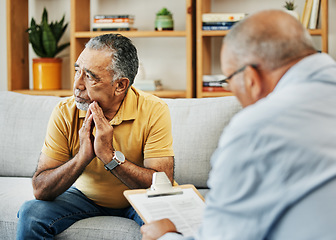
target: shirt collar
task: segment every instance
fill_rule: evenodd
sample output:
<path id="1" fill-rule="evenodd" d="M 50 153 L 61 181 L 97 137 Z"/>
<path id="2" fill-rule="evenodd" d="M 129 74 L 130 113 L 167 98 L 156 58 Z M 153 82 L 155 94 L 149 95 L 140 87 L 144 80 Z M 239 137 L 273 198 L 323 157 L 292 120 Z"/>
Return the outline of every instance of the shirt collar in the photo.
<path id="1" fill-rule="evenodd" d="M 318 53 L 311 55 L 304 58 L 293 66 L 285 73 L 276 86 L 277 87 L 273 90 L 276 91 L 285 87 L 289 84 L 298 83 L 303 81 L 307 81 L 307 79 L 312 79 L 311 75 L 315 74 L 317 72 L 321 71 L 322 68 L 332 65 L 335 65 L 335 61 L 327 54 L 323 53 Z"/>
<path id="2" fill-rule="evenodd" d="M 118 125 L 123 121 L 129 120 L 133 120 L 136 118 L 137 112 L 137 100 L 136 91 L 132 86 L 128 91 L 118 111 L 111 121 L 110 122 L 111 125 Z M 86 114 L 86 111 L 80 110 L 79 111 L 79 118 L 85 118 Z"/>
<path id="3" fill-rule="evenodd" d="M 137 98 L 135 90 L 132 86 L 128 91 L 118 111 L 114 117 L 110 122 L 113 125 L 119 125 L 122 121 L 133 120 L 136 118 L 137 112 Z"/>

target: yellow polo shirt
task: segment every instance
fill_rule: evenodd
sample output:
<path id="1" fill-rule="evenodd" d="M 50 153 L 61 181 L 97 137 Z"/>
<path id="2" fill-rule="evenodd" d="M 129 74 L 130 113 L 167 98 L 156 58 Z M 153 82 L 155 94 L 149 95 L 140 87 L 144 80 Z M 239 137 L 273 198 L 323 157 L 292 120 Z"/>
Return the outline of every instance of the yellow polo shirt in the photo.
<path id="1" fill-rule="evenodd" d="M 167 104 L 162 100 L 154 96 L 131 87 L 128 92 L 119 110 L 110 123 L 114 128 L 113 145 L 116 150 L 120 151 L 125 155 L 126 159 L 140 166 L 143 166 L 143 160 L 147 158 L 174 156 L 172 144 L 171 122 L 170 113 Z M 65 162 L 74 157 L 77 153 L 79 149 L 79 131 L 87 112 L 77 109 L 73 96 L 60 102 L 53 111 L 48 125 L 47 132 L 42 152 L 48 156 L 59 161 Z M 81 176 L 76 180 L 75 186 L 89 198 L 99 205 L 112 208 L 123 208 L 130 205 L 123 195 L 123 191 L 128 189 L 121 181 L 108 171 L 104 167 L 103 163 L 95 157 L 85 169 Z"/>

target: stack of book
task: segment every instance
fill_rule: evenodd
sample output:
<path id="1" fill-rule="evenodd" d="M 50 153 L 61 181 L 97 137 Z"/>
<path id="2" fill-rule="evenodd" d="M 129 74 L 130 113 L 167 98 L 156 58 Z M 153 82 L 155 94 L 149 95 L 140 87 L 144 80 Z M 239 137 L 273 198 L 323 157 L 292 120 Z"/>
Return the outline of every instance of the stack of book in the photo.
<path id="1" fill-rule="evenodd" d="M 161 81 L 159 80 L 148 80 L 142 79 L 138 80 L 136 79 L 133 84 L 132 86 L 138 89 L 145 91 L 156 91 L 163 90 Z"/>
<path id="2" fill-rule="evenodd" d="M 93 21 L 92 26 L 92 30 L 95 31 L 124 31 L 137 30 L 133 27 L 134 21 L 134 15 L 95 15 Z"/>
<path id="3" fill-rule="evenodd" d="M 204 13 L 202 16 L 202 30 L 210 30 L 208 31 L 215 30 L 228 30 L 237 22 L 241 20 L 246 17 L 247 14 L 243 13 Z"/>
<path id="4" fill-rule="evenodd" d="M 301 20 L 302 24 L 307 28 L 312 29 L 316 29 L 318 26 L 318 22 L 321 0 L 306 0 L 305 3 Z"/>
<path id="5" fill-rule="evenodd" d="M 228 92 L 227 88 L 227 83 L 222 83 L 221 81 L 226 78 L 225 77 L 225 76 L 220 74 L 218 75 L 203 75 L 203 92 Z"/>

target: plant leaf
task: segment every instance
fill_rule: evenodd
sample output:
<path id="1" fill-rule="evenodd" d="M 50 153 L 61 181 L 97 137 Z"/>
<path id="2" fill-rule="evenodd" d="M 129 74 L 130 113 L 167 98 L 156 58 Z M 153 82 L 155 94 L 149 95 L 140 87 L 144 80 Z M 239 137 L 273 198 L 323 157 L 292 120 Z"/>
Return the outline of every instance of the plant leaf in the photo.
<path id="1" fill-rule="evenodd" d="M 68 24 L 65 25 L 65 28 L 63 27 L 65 15 L 63 15 L 62 19 L 58 22 L 57 22 L 53 25 L 52 30 L 56 39 L 57 43 L 58 43 L 58 42 L 62 36 Z"/>
<path id="2" fill-rule="evenodd" d="M 70 43 L 66 43 L 58 46 L 59 41 L 63 35 L 69 23 L 64 24 L 65 14 L 59 22 L 55 21 L 55 22 L 48 23 L 48 14 L 46 8 L 44 8 L 40 25 L 36 24 L 34 17 L 31 21 L 30 26 L 27 30 L 29 38 L 29 41 L 32 45 L 32 47 L 36 54 L 41 57 L 54 57 L 61 51 L 70 45 Z"/>
<path id="3" fill-rule="evenodd" d="M 56 40 L 52 32 L 50 27 L 46 21 L 43 21 L 42 26 L 42 43 L 46 53 L 48 57 L 55 57 L 56 51 L 57 51 L 57 47 Z"/>
<path id="4" fill-rule="evenodd" d="M 66 43 L 65 43 L 59 46 L 58 47 L 55 55 L 56 55 L 62 51 L 63 50 L 70 45 L 70 42 Z"/>

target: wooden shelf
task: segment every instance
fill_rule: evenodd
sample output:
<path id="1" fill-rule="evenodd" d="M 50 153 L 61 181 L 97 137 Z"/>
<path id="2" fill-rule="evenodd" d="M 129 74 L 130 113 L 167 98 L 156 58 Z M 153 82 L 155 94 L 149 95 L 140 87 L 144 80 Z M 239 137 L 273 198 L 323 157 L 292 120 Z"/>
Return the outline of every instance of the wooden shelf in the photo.
<path id="1" fill-rule="evenodd" d="M 228 96 L 232 96 L 234 95 L 230 92 L 202 92 L 202 97 L 221 97 Z"/>
<path id="2" fill-rule="evenodd" d="M 83 31 L 79 32 L 75 32 L 74 35 L 77 38 L 89 38 L 109 33 L 119 33 L 125 36 L 130 38 L 149 37 L 185 37 L 187 36 L 186 31 L 117 31 L 119 32 L 113 31 L 114 32 L 108 31 Z"/>
<path id="3" fill-rule="evenodd" d="M 209 97 L 213 97 L 233 95 L 226 92 L 203 92 L 203 75 L 212 75 L 212 58 L 213 51 L 212 46 L 212 37 L 222 37 L 226 36 L 229 30 L 225 31 L 206 31 L 202 30 L 202 17 L 203 13 L 210 13 L 212 9 L 210 5 L 214 2 L 211 0 L 196 0 L 196 64 L 196 98 Z M 313 36 L 317 36 L 321 37 L 321 48 L 322 52 L 328 52 L 328 0 L 321 0 L 320 14 L 319 18 L 321 23 L 320 29 L 308 29 L 309 33 Z M 225 4 L 225 0 L 221 3 Z"/>
<path id="4" fill-rule="evenodd" d="M 226 30 L 224 31 L 201 31 L 201 36 L 207 37 L 208 36 L 210 37 L 215 36 L 213 37 L 218 36 L 224 36 L 230 31 Z"/>
<path id="5" fill-rule="evenodd" d="M 308 30 L 311 35 L 320 36 L 321 36 L 322 32 L 322 29 L 310 29 Z"/>
<path id="6" fill-rule="evenodd" d="M 50 96 L 67 97 L 73 95 L 73 91 L 71 90 L 15 90 L 14 92 L 31 95 L 41 95 Z"/>
<path id="7" fill-rule="evenodd" d="M 79 55 L 84 48 L 84 46 L 88 39 L 100 35 L 110 33 L 119 33 L 130 38 L 157 38 L 157 42 L 161 40 L 158 38 L 164 38 L 166 37 L 171 38 L 178 37 L 178 38 L 182 37 L 186 39 L 186 90 L 182 91 L 178 90 L 160 91 L 150 92 L 160 97 L 171 98 L 188 98 L 193 97 L 195 88 L 194 83 L 193 58 L 194 60 L 193 41 L 193 22 L 192 18 L 193 12 L 192 12 L 194 0 L 185 0 L 186 17 L 185 20 L 185 31 L 146 31 L 142 30 L 130 31 L 91 31 L 90 24 L 91 20 L 90 17 L 91 13 L 90 10 L 91 0 L 71 0 L 71 30 L 70 37 L 71 35 L 70 43 L 70 64 L 73 66 Z M 71 67 L 71 76 L 74 76 L 74 69 Z M 108 3 L 113 5 L 113 0 Z"/>
<path id="8" fill-rule="evenodd" d="M 203 37 L 211 37 L 222 36 L 226 36 L 226 34 L 230 31 L 226 30 L 224 31 L 202 31 L 201 34 Z M 322 34 L 322 29 L 310 29 L 308 30 L 311 35 L 317 36 L 321 36 Z"/>
<path id="9" fill-rule="evenodd" d="M 72 90 L 15 90 L 14 92 L 31 95 L 40 95 L 51 96 L 66 97 L 74 95 Z M 182 90 L 164 90 L 160 91 L 145 91 L 147 92 L 157 96 L 161 98 L 186 98 L 186 91 Z"/>
<path id="10" fill-rule="evenodd" d="M 186 91 L 182 90 L 163 90 L 159 91 L 145 91 L 161 98 L 186 98 L 187 96 L 187 95 Z"/>
<path id="11" fill-rule="evenodd" d="M 222 37 L 227 35 L 228 31 L 203 31 L 201 17 L 203 13 L 211 12 L 211 6 L 212 0 L 185 0 L 186 16 L 186 29 L 183 31 L 142 31 L 144 30 L 113 32 L 122 34 L 130 38 L 157 38 L 157 42 L 162 38 L 186 38 L 186 91 L 175 90 L 151 92 L 158 96 L 170 98 L 181 97 L 194 97 L 196 92 L 196 97 L 206 97 L 223 96 L 227 93 L 210 93 L 202 91 L 202 81 L 203 75 L 210 74 L 212 65 L 211 61 L 212 57 L 211 42 L 212 37 Z M 43 95 L 67 96 L 72 95 L 72 90 L 68 89 L 53 91 L 41 91 L 29 90 L 29 81 L 28 34 L 25 33 L 28 25 L 28 0 L 6 0 L 7 14 L 7 60 L 8 90 L 28 94 Z M 88 39 L 106 33 L 113 33 L 106 31 L 90 31 L 90 8 L 91 0 L 71 0 L 70 49 L 70 87 L 73 83 L 74 70 L 73 66 Z M 321 50 L 328 53 L 328 0 L 321 0 L 320 15 L 320 29 L 309 30 L 310 35 L 321 37 Z M 109 1 L 113 5 L 113 0 Z M 196 21 L 192 21 L 195 16 Z"/>
<path id="12" fill-rule="evenodd" d="M 73 66 L 88 39 L 106 33 L 119 33 L 130 38 L 159 38 L 175 38 L 186 38 L 186 90 L 168 90 L 151 92 L 159 97 L 172 98 L 178 98 L 193 97 L 195 88 L 194 84 L 193 63 L 194 55 L 192 18 L 193 0 L 185 0 L 186 16 L 186 29 L 183 31 L 144 31 L 140 30 L 134 31 L 121 31 L 117 32 L 103 31 L 90 31 L 90 8 L 91 0 L 71 0 L 70 49 L 70 86 L 73 86 L 73 81 L 74 71 Z M 29 44 L 28 39 L 28 35 L 25 31 L 28 25 L 28 10 L 29 0 L 6 0 L 7 12 L 7 44 L 8 48 L 7 55 L 8 77 L 8 90 L 33 95 L 42 95 L 67 96 L 72 95 L 72 89 L 68 89 L 47 91 L 43 91 L 29 90 L 29 77 L 28 48 Z M 114 1 L 110 1 L 112 5 Z"/>

